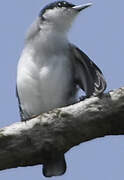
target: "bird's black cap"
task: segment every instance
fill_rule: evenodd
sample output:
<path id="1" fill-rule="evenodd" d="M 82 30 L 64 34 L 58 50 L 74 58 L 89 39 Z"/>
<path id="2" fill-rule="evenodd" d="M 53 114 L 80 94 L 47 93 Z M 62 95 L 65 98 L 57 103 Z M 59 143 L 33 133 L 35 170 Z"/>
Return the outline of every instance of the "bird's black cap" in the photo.
<path id="1" fill-rule="evenodd" d="M 70 8 L 75 6 L 75 5 L 70 3 L 66 1 L 56 1 L 54 2 L 49 4 L 42 9 L 39 14 L 40 18 L 48 9 L 52 9 L 56 7 L 56 8 L 59 7 L 57 8 L 65 7 Z"/>

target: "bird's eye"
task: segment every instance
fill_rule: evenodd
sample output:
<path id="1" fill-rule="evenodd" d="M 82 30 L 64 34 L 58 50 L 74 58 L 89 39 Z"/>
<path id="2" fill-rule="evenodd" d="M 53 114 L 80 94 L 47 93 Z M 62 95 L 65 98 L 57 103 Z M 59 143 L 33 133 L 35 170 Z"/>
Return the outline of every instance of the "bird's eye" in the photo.
<path id="1" fill-rule="evenodd" d="M 58 5 L 58 7 L 62 7 L 62 3 L 59 2 Z"/>

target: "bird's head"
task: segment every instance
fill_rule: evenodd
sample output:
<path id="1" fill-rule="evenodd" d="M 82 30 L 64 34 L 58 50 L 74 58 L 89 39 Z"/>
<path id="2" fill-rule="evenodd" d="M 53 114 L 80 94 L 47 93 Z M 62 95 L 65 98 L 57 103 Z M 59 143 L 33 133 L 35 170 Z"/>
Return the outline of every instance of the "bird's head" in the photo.
<path id="1" fill-rule="evenodd" d="M 89 3 L 81 5 L 75 5 L 65 1 L 55 1 L 57 2 L 52 2 L 52 3 L 48 5 L 40 11 L 38 18 L 36 20 L 31 26 L 28 31 L 26 39 L 28 40 L 32 40 L 36 38 L 38 40 L 40 36 L 42 33 L 42 39 L 44 37 L 45 39 L 47 33 L 51 35 L 50 36 L 52 35 L 52 37 L 57 36 L 57 34 L 65 35 L 65 33 L 67 33 L 71 26 L 76 16 L 83 10 L 92 5 L 93 4 Z M 43 42 L 43 39 L 42 40 Z"/>
<path id="2" fill-rule="evenodd" d="M 64 31 L 68 31 L 71 26 L 71 25 L 75 18 L 79 13 L 80 12 L 90 6 L 91 6 L 91 3 L 89 3 L 81 5 L 75 5 L 65 1 L 55 1 L 57 2 L 52 2 L 52 3 L 48 5 L 40 11 L 39 17 L 40 19 L 40 25 L 41 29 L 44 25 L 52 26 L 51 27 L 55 29 L 53 30 Z"/>

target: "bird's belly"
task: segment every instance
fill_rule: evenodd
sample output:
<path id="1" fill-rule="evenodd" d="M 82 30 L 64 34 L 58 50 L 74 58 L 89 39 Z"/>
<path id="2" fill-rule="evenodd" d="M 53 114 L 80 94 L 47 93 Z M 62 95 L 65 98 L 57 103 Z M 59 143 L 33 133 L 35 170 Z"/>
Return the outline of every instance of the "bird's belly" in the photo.
<path id="1" fill-rule="evenodd" d="M 36 115 L 41 113 L 46 112 L 55 108 L 64 106 L 70 104 L 73 98 L 70 98 L 69 94 L 72 89 L 73 80 L 72 75 L 72 71 L 68 62 L 65 66 L 65 62 L 58 62 L 57 58 L 57 62 L 47 65 L 40 67 L 37 71 L 37 77 L 36 75 L 34 79 L 33 76 L 30 76 L 30 73 L 25 72 L 25 76 L 20 75 L 22 78 L 19 84 L 18 83 L 19 95 L 23 111 L 27 113 L 29 116 Z"/>
<path id="2" fill-rule="evenodd" d="M 62 63 L 58 63 L 58 64 L 50 66 L 49 67 L 45 66 L 42 69 L 41 67 L 40 76 L 40 89 L 43 102 L 45 107 L 49 109 L 49 108 L 51 109 L 56 107 L 60 107 L 67 104 L 68 100 L 68 95 L 71 89 L 72 85 L 72 76 L 71 67 L 69 70 L 68 63 L 65 67 Z"/>

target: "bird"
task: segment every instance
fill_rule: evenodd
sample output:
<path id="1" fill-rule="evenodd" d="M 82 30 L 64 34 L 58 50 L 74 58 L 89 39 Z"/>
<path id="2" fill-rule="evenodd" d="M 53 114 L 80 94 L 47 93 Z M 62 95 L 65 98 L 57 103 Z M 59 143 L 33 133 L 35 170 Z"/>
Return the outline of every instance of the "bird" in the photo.
<path id="1" fill-rule="evenodd" d="M 102 94 L 106 88 L 107 84 L 102 72 L 96 64 L 79 48 L 68 40 L 68 33 L 71 28 L 74 21 L 79 13 L 92 5 L 91 3 L 76 5 L 66 1 L 56 1 L 47 5 L 42 9 L 37 17 L 30 27 L 27 33 L 25 40 L 24 48 L 19 59 L 17 70 L 17 78 L 16 89 L 20 113 L 21 119 L 23 121 L 29 120 L 33 117 L 56 108 L 64 107 L 78 102 L 78 95 L 82 90 L 87 98 L 93 96 L 98 96 Z M 51 147 L 51 148 L 46 154 L 46 158 L 43 164 L 43 172 L 44 176 L 48 177 L 57 176 L 64 174 L 66 170 L 66 164 L 65 157 L 63 152 L 59 152 Z"/>

